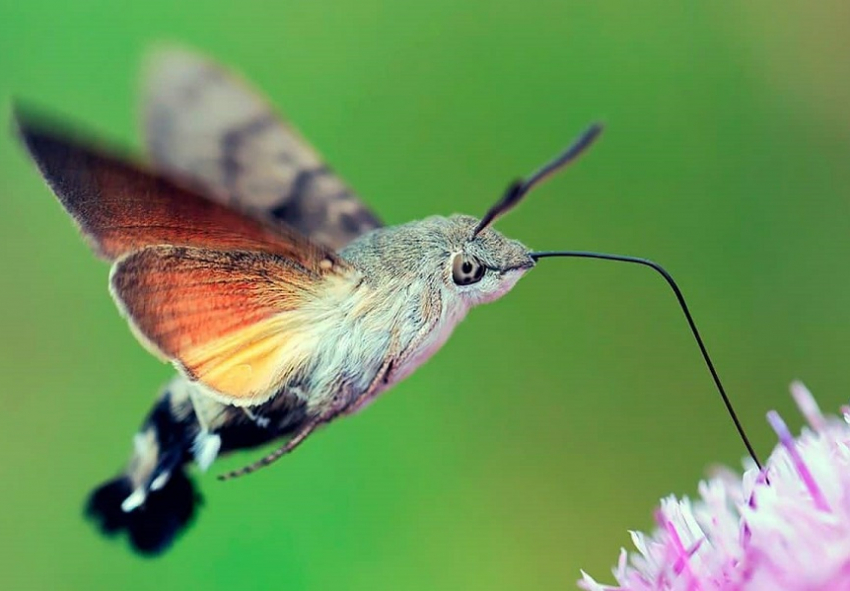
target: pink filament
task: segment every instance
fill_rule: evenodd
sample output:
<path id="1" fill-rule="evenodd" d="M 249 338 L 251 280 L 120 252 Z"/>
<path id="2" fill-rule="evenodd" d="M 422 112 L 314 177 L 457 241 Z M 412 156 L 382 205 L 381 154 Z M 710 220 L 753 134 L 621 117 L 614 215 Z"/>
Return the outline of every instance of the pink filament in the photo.
<path id="1" fill-rule="evenodd" d="M 688 587 L 688 591 L 700 591 L 700 587 L 690 567 L 689 559 L 693 552 L 686 551 L 683 545 L 673 522 L 659 513 L 657 513 L 656 518 L 669 535 L 674 549 L 677 555 L 676 560 L 673 565 L 673 570 L 677 575 L 683 571 L 689 580 Z"/>
<path id="2" fill-rule="evenodd" d="M 791 393 L 798 407 L 811 427 L 817 431 L 821 430 L 825 427 L 826 422 L 814 398 L 810 392 L 802 382 L 796 381 L 791 384 Z"/>
<path id="3" fill-rule="evenodd" d="M 814 501 L 817 508 L 823 511 L 830 511 L 830 508 L 821 491 L 799 453 L 796 447 L 794 439 L 784 422 L 776 411 L 769 411 L 767 414 L 767 420 L 776 433 L 780 441 L 791 457 L 797 472 L 806 487 L 809 491 Z"/>

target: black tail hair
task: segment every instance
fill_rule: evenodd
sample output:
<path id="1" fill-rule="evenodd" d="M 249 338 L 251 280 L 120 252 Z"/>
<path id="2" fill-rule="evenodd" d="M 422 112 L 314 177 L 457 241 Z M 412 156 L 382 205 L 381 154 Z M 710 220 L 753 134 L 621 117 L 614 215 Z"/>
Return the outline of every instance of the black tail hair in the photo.
<path id="1" fill-rule="evenodd" d="M 149 492 L 144 504 L 129 512 L 124 512 L 120 504 L 132 493 L 132 485 L 128 477 L 123 475 L 105 483 L 91 493 L 86 506 L 86 515 L 96 522 L 103 533 L 110 536 L 119 535 L 126 531 L 131 545 L 137 553 L 148 556 L 155 556 L 168 549 L 178 534 L 191 523 L 201 499 L 192 482 L 182 469 L 177 468 L 162 489 Z"/>

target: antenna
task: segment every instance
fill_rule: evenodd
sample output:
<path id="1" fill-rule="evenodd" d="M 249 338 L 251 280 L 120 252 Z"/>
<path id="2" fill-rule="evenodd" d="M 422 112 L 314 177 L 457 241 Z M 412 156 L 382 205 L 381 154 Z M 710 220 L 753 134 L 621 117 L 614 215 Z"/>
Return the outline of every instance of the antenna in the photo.
<path id="1" fill-rule="evenodd" d="M 762 466 L 753 447 L 746 434 L 720 379 L 690 312 L 680 288 L 670 274 L 660 265 L 648 259 L 621 255 L 581 251 L 544 251 L 542 252 L 533 252 L 529 255 L 536 261 L 543 258 L 558 257 L 568 257 L 606 260 L 636 264 L 651 268 L 661 275 L 674 292 L 704 359 L 728 412 L 749 454 L 761 472 Z"/>
<path id="2" fill-rule="evenodd" d="M 545 165 L 526 179 L 517 181 L 510 185 L 502 198 L 489 209 L 473 231 L 473 238 L 497 219 L 515 207 L 529 191 L 575 160 L 579 156 L 596 140 L 603 130 L 603 125 L 596 123 L 590 126 L 579 138 L 557 157 Z"/>

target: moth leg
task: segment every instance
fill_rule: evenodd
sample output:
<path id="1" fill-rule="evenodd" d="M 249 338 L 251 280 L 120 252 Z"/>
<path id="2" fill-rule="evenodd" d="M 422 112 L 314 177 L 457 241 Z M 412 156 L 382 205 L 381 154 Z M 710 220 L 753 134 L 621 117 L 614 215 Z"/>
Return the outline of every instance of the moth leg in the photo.
<path id="1" fill-rule="evenodd" d="M 269 465 L 290 452 L 300 445 L 318 426 L 327 420 L 322 415 L 313 419 L 305 425 L 284 445 L 263 458 L 245 467 L 218 476 L 219 480 L 225 481 L 251 473 Z"/>
<path id="2" fill-rule="evenodd" d="M 329 409 L 312 419 L 301 427 L 285 444 L 254 463 L 244 467 L 218 476 L 219 480 L 225 481 L 254 472 L 273 463 L 296 448 L 319 426 L 330 421 L 343 412 L 348 405 L 350 398 L 348 394 L 349 390 L 343 388 Z"/>
<path id="3" fill-rule="evenodd" d="M 426 302 L 421 313 L 424 320 L 423 324 L 412 340 L 404 350 L 399 351 L 395 359 L 394 367 L 399 367 L 404 365 L 419 347 L 422 343 L 433 331 L 437 323 L 442 305 L 437 298 L 432 298 Z"/>
<path id="4" fill-rule="evenodd" d="M 433 323 L 429 322 L 423 325 L 405 349 L 401 350 L 395 332 L 387 357 L 366 391 L 360 396 L 345 410 L 346 414 L 353 414 L 359 412 L 374 400 L 376 394 L 382 386 L 389 384 L 392 371 L 403 364 L 431 332 L 433 328 Z"/>
<path id="5" fill-rule="evenodd" d="M 380 387 L 388 383 L 390 375 L 395 364 L 395 355 L 389 355 L 373 379 L 365 392 L 354 400 L 345 410 L 345 414 L 353 414 L 361 410 L 373 400 L 375 395 Z"/>
<path id="6" fill-rule="evenodd" d="M 370 383 L 366 391 L 352 400 L 345 390 L 338 395 L 336 400 L 328 410 L 308 422 L 290 439 L 282 446 L 256 462 L 237 470 L 218 476 L 219 480 L 225 481 L 248 474 L 270 465 L 299 446 L 318 426 L 331 420 L 343 412 L 347 414 L 361 409 L 387 383 L 396 359 L 396 353 L 398 342 L 394 335 L 390 349 L 391 353 L 387 357 Z M 423 328 L 411 344 L 416 346 L 426 332 Z"/>
<path id="7" fill-rule="evenodd" d="M 216 458 L 221 446 L 221 437 L 209 429 L 210 421 L 205 411 L 203 395 L 194 388 L 190 388 L 189 395 L 199 426 L 198 432 L 195 436 L 192 446 L 192 452 L 195 460 L 198 466 L 202 471 L 206 471 Z"/>
<path id="8" fill-rule="evenodd" d="M 249 408 L 245 407 L 241 407 L 241 409 L 246 416 L 260 428 L 268 428 L 270 424 L 270 419 L 256 414 L 252 412 Z"/>

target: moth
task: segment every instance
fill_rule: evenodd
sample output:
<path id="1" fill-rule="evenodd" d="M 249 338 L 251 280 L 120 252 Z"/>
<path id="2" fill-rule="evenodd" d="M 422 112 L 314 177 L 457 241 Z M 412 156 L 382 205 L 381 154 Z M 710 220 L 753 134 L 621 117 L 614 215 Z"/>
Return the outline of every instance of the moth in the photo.
<path id="1" fill-rule="evenodd" d="M 493 230 L 492 222 L 519 202 L 529 189 L 572 160 L 596 138 L 601 128 L 593 125 L 576 144 L 530 179 L 513 185 L 482 219 L 463 215 L 439 216 L 387 228 L 321 160 L 311 147 L 266 102 L 233 75 L 202 57 L 180 49 L 158 53 L 148 67 L 143 119 L 149 164 L 139 164 L 18 106 L 15 115 L 19 135 L 48 184 L 97 255 L 111 263 L 109 283 L 112 296 L 136 337 L 154 355 L 173 364 L 178 373 L 165 387 L 134 438 L 131 458 L 123 472 L 91 493 L 87 511 L 107 533 L 126 531 L 134 548 L 144 553 L 162 552 L 193 516 L 197 495 L 185 469 L 192 462 L 205 471 L 220 454 L 282 440 L 284 444 L 255 463 L 223 476 L 224 480 L 252 472 L 292 451 L 320 426 L 360 410 L 434 354 L 472 307 L 500 298 L 536 263 L 533 251 Z"/>
<path id="2" fill-rule="evenodd" d="M 574 251 L 536 252 L 494 230 L 493 222 L 516 206 L 530 190 L 574 160 L 601 134 L 601 125 L 592 125 L 560 155 L 526 179 L 515 182 L 481 219 L 465 215 L 436 216 L 396 226 L 385 226 L 322 161 L 314 150 L 261 98 L 235 76 L 200 56 L 179 49 L 157 53 L 148 66 L 143 121 L 148 160 L 141 164 L 19 106 L 14 113 L 19 136 L 47 182 L 96 254 L 110 262 L 109 290 L 136 337 L 155 356 L 174 365 L 177 374 L 163 389 L 135 436 L 126 469 L 91 492 L 86 510 L 106 534 L 126 533 L 134 549 L 146 555 L 164 552 L 194 515 L 199 497 L 185 470 L 193 463 L 206 471 L 219 455 L 281 441 L 279 448 L 250 465 L 220 477 L 227 479 L 250 473 L 291 452 L 320 427 L 342 416 L 358 412 L 433 356 L 472 307 L 503 297 L 542 258 L 556 256 L 600 258 L 648 265 L 662 274 L 673 288 L 737 427 L 750 450 L 677 286 L 663 268 L 645 259 Z"/>

